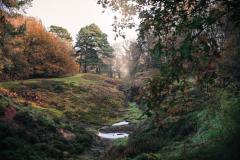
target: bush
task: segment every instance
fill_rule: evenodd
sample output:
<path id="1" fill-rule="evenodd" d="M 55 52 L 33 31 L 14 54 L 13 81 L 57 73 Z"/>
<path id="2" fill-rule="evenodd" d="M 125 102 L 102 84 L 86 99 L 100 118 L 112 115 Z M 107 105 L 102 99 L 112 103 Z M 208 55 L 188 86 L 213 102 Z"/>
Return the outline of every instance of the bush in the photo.
<path id="1" fill-rule="evenodd" d="M 8 62 L 10 63 L 3 66 L 2 79 L 18 79 L 42 77 L 52 77 L 61 76 L 77 72 L 77 66 L 74 60 L 71 56 L 74 51 L 71 45 L 67 42 L 62 41 L 61 39 L 46 31 L 44 27 L 40 22 L 33 18 L 18 16 L 20 17 L 11 18 L 10 21 L 15 27 L 26 25 L 26 29 L 24 33 L 11 37 L 5 46 L 9 47 L 5 50 L 10 53 L 4 53 L 8 55 Z"/>

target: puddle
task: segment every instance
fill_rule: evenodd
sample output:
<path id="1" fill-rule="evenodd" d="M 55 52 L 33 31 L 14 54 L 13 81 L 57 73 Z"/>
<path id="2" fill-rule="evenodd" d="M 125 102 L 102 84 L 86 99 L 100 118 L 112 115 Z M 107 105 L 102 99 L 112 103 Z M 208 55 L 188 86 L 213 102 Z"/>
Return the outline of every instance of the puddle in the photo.
<path id="1" fill-rule="evenodd" d="M 127 121 L 121 121 L 123 122 L 119 122 L 112 125 L 113 126 L 117 126 L 128 125 L 130 123 Z"/>
<path id="2" fill-rule="evenodd" d="M 119 131 L 115 131 L 117 132 L 107 133 L 99 132 L 98 135 L 99 137 L 109 139 L 116 139 L 125 138 L 129 136 L 129 134 L 124 132 Z M 116 123 L 112 124 L 112 128 L 119 126 L 124 126 L 129 124 L 129 122 L 127 121 L 123 121 Z"/>
<path id="3" fill-rule="evenodd" d="M 99 137 L 109 139 L 114 139 L 125 138 L 129 136 L 129 134 L 125 133 L 103 133 L 99 132 L 98 135 Z"/>

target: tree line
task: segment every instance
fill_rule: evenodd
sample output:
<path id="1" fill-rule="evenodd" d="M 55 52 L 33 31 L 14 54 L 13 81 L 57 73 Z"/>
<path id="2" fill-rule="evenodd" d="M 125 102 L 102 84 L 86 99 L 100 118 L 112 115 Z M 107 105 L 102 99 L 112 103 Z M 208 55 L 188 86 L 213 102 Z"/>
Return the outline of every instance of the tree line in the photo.
<path id="1" fill-rule="evenodd" d="M 102 68 L 107 72 L 111 66 L 109 66 L 112 56 L 113 50 L 107 39 L 107 35 L 101 31 L 97 25 L 93 24 L 81 28 L 77 36 L 76 44 L 72 46 L 73 39 L 67 29 L 60 26 L 52 25 L 47 29 L 43 26 L 41 22 L 32 17 L 27 17 L 20 14 L 20 11 L 31 4 L 32 0 L 24 0 L 20 1 L 16 0 L 5 0 L 0 2 L 0 17 L 1 15 L 0 24 L 1 24 L 0 29 L 0 80 L 10 80 L 43 77 L 55 77 L 62 76 L 79 72 L 87 72 L 94 69 L 96 73 L 100 73 Z"/>

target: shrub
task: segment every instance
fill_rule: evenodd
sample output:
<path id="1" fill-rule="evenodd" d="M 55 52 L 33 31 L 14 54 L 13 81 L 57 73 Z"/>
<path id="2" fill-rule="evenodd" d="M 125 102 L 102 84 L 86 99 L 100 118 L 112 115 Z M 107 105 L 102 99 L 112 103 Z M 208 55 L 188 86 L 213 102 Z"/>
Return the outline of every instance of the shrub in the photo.
<path id="1" fill-rule="evenodd" d="M 16 28 L 25 24 L 26 28 L 25 33 L 18 35 L 16 35 L 10 38 L 6 45 L 8 49 L 6 50 L 10 53 L 6 53 L 8 56 L 9 64 L 3 65 L 2 79 L 21 79 L 25 78 L 46 77 L 51 77 L 62 76 L 68 74 L 75 73 L 77 70 L 77 66 L 74 60 L 71 56 L 74 51 L 72 47 L 69 43 L 63 41 L 59 38 L 48 32 L 40 22 L 33 18 L 18 16 L 20 17 L 11 18 L 10 21 Z"/>

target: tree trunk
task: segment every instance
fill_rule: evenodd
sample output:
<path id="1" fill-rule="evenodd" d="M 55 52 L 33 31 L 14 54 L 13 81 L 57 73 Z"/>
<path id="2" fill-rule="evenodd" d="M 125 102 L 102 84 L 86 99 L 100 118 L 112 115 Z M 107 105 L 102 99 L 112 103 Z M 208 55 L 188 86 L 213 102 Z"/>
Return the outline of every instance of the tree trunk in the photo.
<path id="1" fill-rule="evenodd" d="M 119 70 L 118 72 L 118 78 L 120 79 L 121 78 L 121 74 Z"/>
<path id="2" fill-rule="evenodd" d="M 84 71 L 82 72 L 87 73 L 87 65 L 85 60 L 84 67 Z"/>
<path id="3" fill-rule="evenodd" d="M 82 65 L 80 61 L 79 66 L 79 73 L 81 73 L 81 65 Z"/>
<path id="4" fill-rule="evenodd" d="M 80 54 L 79 67 L 79 74 L 81 72 L 82 68 L 82 53 Z"/>
<path id="5" fill-rule="evenodd" d="M 95 69 L 95 73 L 98 74 L 98 65 L 96 65 Z"/>
<path id="6" fill-rule="evenodd" d="M 111 78 L 113 78 L 113 73 L 112 66 L 110 66 L 109 69 L 108 76 Z"/>
<path id="7" fill-rule="evenodd" d="M 96 72 L 98 75 L 101 71 L 99 65 L 96 65 Z"/>

